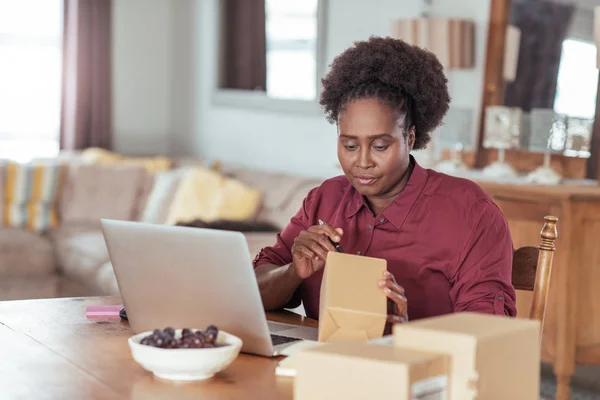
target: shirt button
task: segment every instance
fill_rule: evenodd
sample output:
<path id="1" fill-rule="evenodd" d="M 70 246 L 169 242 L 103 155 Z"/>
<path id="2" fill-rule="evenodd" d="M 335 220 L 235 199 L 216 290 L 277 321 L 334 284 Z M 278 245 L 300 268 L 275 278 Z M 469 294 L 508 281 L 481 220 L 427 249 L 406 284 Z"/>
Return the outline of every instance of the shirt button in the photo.
<path id="1" fill-rule="evenodd" d="M 499 295 L 498 298 L 499 301 L 503 301 L 504 299 L 505 298 L 501 295 Z"/>
<path id="2" fill-rule="evenodd" d="M 380 222 L 383 222 L 381 223 L 385 222 L 385 218 L 381 217 L 380 220 Z"/>
<path id="3" fill-rule="evenodd" d="M 358 251 L 357 250 L 356 255 L 361 255 L 361 253 L 362 252 Z"/>
<path id="4" fill-rule="evenodd" d="M 373 225 L 369 224 L 368 227 L 369 229 L 373 229 Z"/>

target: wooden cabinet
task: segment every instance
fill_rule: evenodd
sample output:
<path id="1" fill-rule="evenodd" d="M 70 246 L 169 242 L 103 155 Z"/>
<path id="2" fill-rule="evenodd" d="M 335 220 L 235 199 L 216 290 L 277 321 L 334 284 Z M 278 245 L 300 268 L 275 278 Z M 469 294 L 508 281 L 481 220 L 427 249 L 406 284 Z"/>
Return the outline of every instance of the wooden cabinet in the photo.
<path id="1" fill-rule="evenodd" d="M 586 186 L 568 185 L 546 186 L 477 182 L 494 200 L 503 212 L 509 224 L 515 249 L 522 246 L 537 246 L 541 240 L 539 236 L 545 215 L 553 215 L 559 218 L 557 225 L 558 236 L 542 343 L 542 357 L 544 362 L 553 364 L 558 384 L 564 389 L 568 385 L 576 364 L 600 364 L 600 278 L 600 186 Z M 527 292 L 518 292 L 517 304 L 519 316 L 527 317 L 532 295 Z M 556 398 L 569 398 L 562 395 Z"/>

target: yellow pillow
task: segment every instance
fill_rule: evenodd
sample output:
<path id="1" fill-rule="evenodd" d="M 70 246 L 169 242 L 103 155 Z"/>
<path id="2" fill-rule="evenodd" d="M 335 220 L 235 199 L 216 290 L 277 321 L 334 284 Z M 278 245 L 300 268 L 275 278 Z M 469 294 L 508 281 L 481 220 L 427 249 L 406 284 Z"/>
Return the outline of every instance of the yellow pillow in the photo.
<path id="1" fill-rule="evenodd" d="M 171 205 L 166 223 L 172 225 L 181 222 L 187 222 L 198 219 L 208 222 L 223 219 L 233 221 L 243 221 L 251 219 L 256 215 L 261 204 L 262 198 L 260 191 L 251 188 L 243 183 L 230 178 L 224 177 L 217 172 L 208 168 L 198 167 L 190 170 L 182 180 L 178 187 Z"/>
<path id="2" fill-rule="evenodd" d="M 83 150 L 81 154 L 81 159 L 86 162 L 93 163 L 103 164 L 114 163 L 122 157 L 116 153 L 100 148 L 88 148 Z"/>
<path id="3" fill-rule="evenodd" d="M 104 165 L 112 165 L 116 164 L 127 165 L 129 164 L 142 166 L 148 173 L 154 173 L 170 169 L 172 165 L 172 161 L 165 157 L 126 157 L 116 153 L 100 148 L 89 148 L 82 151 L 81 159 L 85 162 Z"/>

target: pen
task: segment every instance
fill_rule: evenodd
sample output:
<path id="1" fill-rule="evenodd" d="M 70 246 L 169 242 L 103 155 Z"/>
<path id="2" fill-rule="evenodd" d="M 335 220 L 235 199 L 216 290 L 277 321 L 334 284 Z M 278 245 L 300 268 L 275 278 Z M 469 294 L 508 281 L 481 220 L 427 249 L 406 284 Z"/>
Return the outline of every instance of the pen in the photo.
<path id="1" fill-rule="evenodd" d="M 343 249 L 340 244 L 335 242 L 328 236 L 328 239 L 338 252 L 343 253 L 344 253 Z M 319 224 L 320 225 L 325 225 L 325 222 L 320 219 L 318 220 Z"/>

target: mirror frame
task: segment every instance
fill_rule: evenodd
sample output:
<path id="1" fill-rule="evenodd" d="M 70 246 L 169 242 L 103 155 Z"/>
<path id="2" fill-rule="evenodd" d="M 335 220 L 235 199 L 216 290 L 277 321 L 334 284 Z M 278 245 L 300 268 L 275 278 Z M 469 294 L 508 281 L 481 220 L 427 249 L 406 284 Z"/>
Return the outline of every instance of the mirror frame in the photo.
<path id="1" fill-rule="evenodd" d="M 326 32 L 327 28 L 328 0 L 318 0 L 317 17 L 316 76 L 315 84 L 317 89 L 315 100 L 309 100 L 284 99 L 268 97 L 265 92 L 233 89 L 218 88 L 218 75 L 220 59 L 218 55 L 219 48 L 213 58 L 215 62 L 216 73 L 212 82 L 212 104 L 221 107 L 227 107 L 249 110 L 259 110 L 283 113 L 300 114 L 319 116 L 323 114 L 319 104 L 319 99 L 322 87 L 321 81 L 325 74 L 327 69 L 327 62 L 326 47 L 327 37 Z M 219 22 L 218 26 L 217 35 L 221 33 L 221 27 Z M 219 5 L 219 21 L 221 21 L 221 8 Z"/>
<path id="2" fill-rule="evenodd" d="M 504 94 L 504 84 L 502 76 L 505 48 L 505 37 L 510 15 L 511 0 L 491 0 L 486 54 L 486 58 L 481 109 L 474 166 L 476 168 L 483 168 L 496 158 L 497 150 L 483 148 L 485 117 L 485 109 L 489 106 L 503 104 Z M 600 122 L 597 117 L 600 116 L 600 80 L 597 91 L 598 98 L 590 142 L 590 157 L 586 158 L 565 156 L 561 154 L 552 155 L 552 164 L 566 172 L 564 177 L 569 178 L 574 175 L 580 178 L 593 179 L 600 177 Z M 530 152 L 525 150 L 510 150 L 506 152 L 507 162 L 518 165 L 521 169 L 537 168 L 542 162 L 543 154 Z"/>

